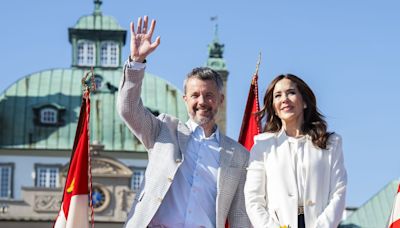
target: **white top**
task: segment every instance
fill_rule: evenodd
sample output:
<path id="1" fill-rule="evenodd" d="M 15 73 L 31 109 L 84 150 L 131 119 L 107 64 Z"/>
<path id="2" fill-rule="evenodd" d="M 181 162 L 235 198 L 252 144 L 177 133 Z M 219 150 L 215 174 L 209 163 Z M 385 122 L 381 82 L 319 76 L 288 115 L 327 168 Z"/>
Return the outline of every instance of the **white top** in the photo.
<path id="1" fill-rule="evenodd" d="M 288 137 L 290 152 L 292 160 L 292 166 L 294 170 L 294 174 L 296 178 L 298 195 L 298 206 L 303 206 L 304 198 L 305 179 L 306 175 L 306 168 L 304 162 L 304 154 L 305 136 L 303 136 L 298 138 L 292 137 Z"/>

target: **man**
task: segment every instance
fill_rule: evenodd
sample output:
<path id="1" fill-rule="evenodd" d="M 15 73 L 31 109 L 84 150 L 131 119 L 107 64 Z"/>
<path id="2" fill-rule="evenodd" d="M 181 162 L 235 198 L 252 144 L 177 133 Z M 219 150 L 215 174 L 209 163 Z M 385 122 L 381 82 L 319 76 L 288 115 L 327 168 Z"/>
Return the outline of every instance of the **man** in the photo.
<path id="1" fill-rule="evenodd" d="M 146 57 L 157 48 L 160 43 L 160 36 L 152 43 L 152 37 L 156 23 L 153 19 L 148 30 L 148 16 L 143 19 L 139 17 L 136 32 L 131 22 L 131 51 L 129 59 L 125 65 L 120 87 L 117 106 L 119 113 L 129 128 L 143 144 L 148 152 L 149 161 L 141 188 L 135 198 L 125 226 L 130 228 L 151 227 L 214 227 L 223 228 L 227 219 L 231 227 L 250 227 L 250 223 L 245 210 L 244 195 L 243 191 L 249 154 L 241 145 L 219 132 L 215 119 L 218 109 L 225 99 L 222 93 L 223 83 L 218 73 L 208 68 L 195 68 L 188 75 L 184 84 L 184 98 L 190 118 L 186 123 L 180 122 L 177 118 L 164 114 L 156 117 L 143 106 L 140 96 Z"/>

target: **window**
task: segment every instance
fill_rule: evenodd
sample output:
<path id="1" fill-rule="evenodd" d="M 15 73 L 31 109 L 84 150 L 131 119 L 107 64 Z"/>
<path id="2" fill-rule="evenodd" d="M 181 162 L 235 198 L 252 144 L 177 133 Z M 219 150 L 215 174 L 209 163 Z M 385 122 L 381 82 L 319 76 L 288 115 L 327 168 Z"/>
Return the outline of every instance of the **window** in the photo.
<path id="1" fill-rule="evenodd" d="M 34 120 L 35 125 L 46 127 L 52 127 L 61 126 L 65 124 L 63 117 L 66 111 L 65 107 L 55 103 L 46 103 L 42 104 L 39 104 L 32 107 L 33 109 L 34 117 L 33 122 Z"/>
<path id="2" fill-rule="evenodd" d="M 135 190 L 139 190 L 142 180 L 143 182 L 145 172 L 144 168 L 131 168 L 133 169 L 133 173 L 132 177 L 131 186 L 132 190 L 137 191 Z"/>
<path id="3" fill-rule="evenodd" d="M 95 75 L 94 82 L 95 80 L 96 89 L 100 89 L 102 87 L 102 83 L 103 79 L 101 76 L 97 75 Z"/>
<path id="4" fill-rule="evenodd" d="M 12 190 L 13 166 L 12 164 L 0 164 L 0 198 L 11 198 L 12 196 Z"/>
<path id="5" fill-rule="evenodd" d="M 112 41 L 105 41 L 107 42 L 102 42 L 101 47 L 101 53 L 100 57 L 101 63 L 102 66 L 115 67 L 119 65 L 119 48 L 117 43 Z"/>
<path id="6" fill-rule="evenodd" d="M 38 165 L 36 168 L 36 187 L 54 188 L 59 187 L 59 167 L 42 165 Z"/>
<path id="7" fill-rule="evenodd" d="M 94 66 L 95 64 L 95 43 L 91 41 L 83 40 L 79 41 L 78 40 L 77 51 L 77 64 L 81 66 Z"/>
<path id="8" fill-rule="evenodd" d="M 43 124 L 56 124 L 58 119 L 57 113 L 58 114 L 57 110 L 52 108 L 42 108 L 40 112 L 40 122 Z"/>

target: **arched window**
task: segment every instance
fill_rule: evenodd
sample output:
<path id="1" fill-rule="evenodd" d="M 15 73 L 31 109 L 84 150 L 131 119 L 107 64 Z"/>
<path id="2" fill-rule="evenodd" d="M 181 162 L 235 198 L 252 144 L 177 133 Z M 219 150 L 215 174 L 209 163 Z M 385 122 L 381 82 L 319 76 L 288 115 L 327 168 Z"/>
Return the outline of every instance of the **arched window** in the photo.
<path id="1" fill-rule="evenodd" d="M 77 51 L 77 65 L 82 66 L 94 66 L 95 64 L 95 43 L 91 41 L 85 40 L 80 40 L 79 42 L 78 40 Z"/>
<path id="2" fill-rule="evenodd" d="M 40 123 L 45 124 L 56 124 L 58 120 L 58 111 L 56 109 L 52 108 L 44 108 L 40 110 Z"/>
<path id="3" fill-rule="evenodd" d="M 119 64 L 119 47 L 117 43 L 112 41 L 106 41 L 101 43 L 101 49 L 100 58 L 101 64 L 102 66 L 111 67 L 117 67 Z"/>
<path id="4" fill-rule="evenodd" d="M 97 75 L 95 75 L 94 80 L 96 85 L 96 89 L 101 89 L 102 85 L 103 78 L 101 76 Z"/>

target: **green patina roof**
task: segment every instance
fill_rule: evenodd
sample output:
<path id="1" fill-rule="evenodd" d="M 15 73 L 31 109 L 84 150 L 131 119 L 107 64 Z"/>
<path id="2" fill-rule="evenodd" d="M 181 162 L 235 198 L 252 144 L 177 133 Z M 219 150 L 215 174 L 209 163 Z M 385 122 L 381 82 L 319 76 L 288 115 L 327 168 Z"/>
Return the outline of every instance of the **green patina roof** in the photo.
<path id="1" fill-rule="evenodd" d="M 122 31 L 124 30 L 119 24 L 116 19 L 111 16 L 108 16 L 100 14 L 91 14 L 93 15 L 82 16 L 77 22 L 73 28 L 75 29 L 94 30 L 109 30 L 116 31 L 120 30 Z"/>
<path id="2" fill-rule="evenodd" d="M 399 181 L 392 181 L 387 185 L 379 192 L 354 212 L 346 219 L 341 223 L 340 227 L 345 228 L 372 228 L 387 227 L 387 223 L 390 215 L 395 197 L 399 183 Z"/>
<path id="3" fill-rule="evenodd" d="M 84 74 L 83 69 L 57 69 L 47 70 L 31 74 L 21 79 L 11 86 L 0 95 L 0 148 L 45 149 L 65 149 L 70 150 L 72 147 L 80 109 L 82 92 L 81 79 Z M 131 133 L 120 118 L 116 110 L 117 92 L 112 92 L 118 87 L 122 72 L 122 68 L 115 70 L 95 69 L 95 74 L 102 77 L 102 86 L 97 94 L 91 94 L 91 112 L 90 133 L 91 141 L 96 140 L 105 145 L 105 151 L 144 151 L 143 147 Z M 181 98 L 182 94 L 173 86 L 160 78 L 146 73 L 145 79 L 143 83 L 142 97 L 144 105 L 153 111 L 161 113 L 168 113 L 177 117 L 184 121 L 188 118 L 184 103 Z M 64 108 L 62 116 L 64 124 L 56 127 L 41 126 L 34 123 L 34 109 L 47 104 Z"/>
<path id="4" fill-rule="evenodd" d="M 111 16 L 107 16 L 103 15 L 101 10 L 100 8 L 102 4 L 102 0 L 95 0 L 94 3 L 94 11 L 91 15 L 83 16 L 79 19 L 74 27 L 74 29 L 92 30 L 111 30 L 113 31 L 124 30 L 119 24 L 116 19 Z"/>

